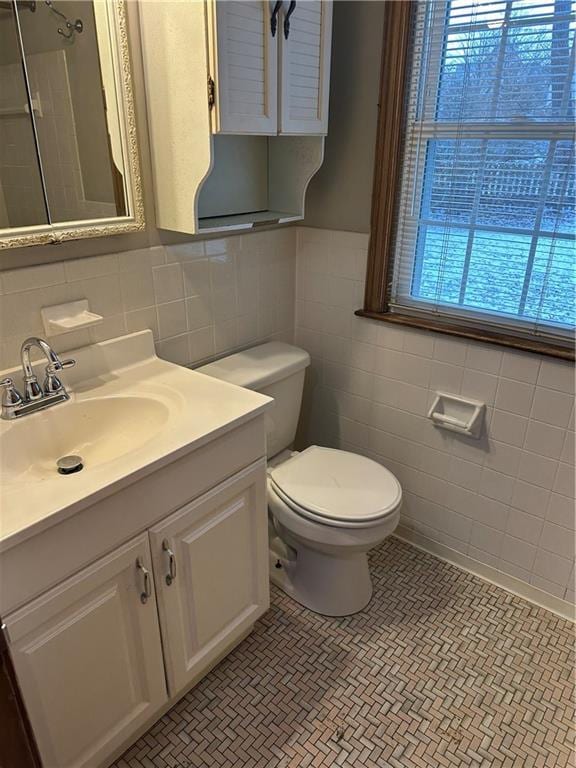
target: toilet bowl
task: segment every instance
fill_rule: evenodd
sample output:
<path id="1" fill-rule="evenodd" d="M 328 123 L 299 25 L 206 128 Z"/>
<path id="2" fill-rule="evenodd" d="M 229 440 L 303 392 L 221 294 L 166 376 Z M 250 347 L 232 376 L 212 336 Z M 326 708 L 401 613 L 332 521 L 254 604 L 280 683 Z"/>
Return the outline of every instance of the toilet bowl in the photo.
<path id="1" fill-rule="evenodd" d="M 271 580 L 302 605 L 324 615 L 341 616 L 352 614 L 364 609 L 371 599 L 372 589 L 367 553 L 392 533 L 398 523 L 402 496 L 400 484 L 391 472 L 375 461 L 348 451 L 312 446 L 299 453 L 290 452 L 296 433 L 302 397 L 305 370 L 311 362 L 307 351 L 281 342 L 269 342 L 223 358 L 198 369 L 202 373 L 266 394 L 274 398 L 274 407 L 267 413 L 268 495 Z"/>
<path id="2" fill-rule="evenodd" d="M 272 523 L 270 540 L 271 580 L 300 603 L 313 611 L 330 616 L 343 616 L 359 612 L 369 603 L 373 590 L 366 553 L 390 535 L 398 524 L 402 495 L 399 483 L 388 470 L 367 458 L 344 451 L 313 446 L 268 470 L 268 505 Z"/>

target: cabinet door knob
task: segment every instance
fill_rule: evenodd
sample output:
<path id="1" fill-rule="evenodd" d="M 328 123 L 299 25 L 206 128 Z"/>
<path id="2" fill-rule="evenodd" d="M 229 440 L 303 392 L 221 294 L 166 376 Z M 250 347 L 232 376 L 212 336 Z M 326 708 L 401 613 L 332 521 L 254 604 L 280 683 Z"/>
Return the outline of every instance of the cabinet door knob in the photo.
<path id="1" fill-rule="evenodd" d="M 288 40 L 290 31 L 290 18 L 294 11 L 296 7 L 296 0 L 291 0 L 288 10 L 285 16 L 284 23 L 284 36 L 286 40 Z"/>
<path id="2" fill-rule="evenodd" d="M 142 562 L 142 558 L 138 557 L 136 561 L 136 566 L 138 571 L 142 574 L 143 578 L 144 586 L 144 591 L 140 595 L 140 600 L 144 605 L 152 595 L 150 574 Z"/>
<path id="3" fill-rule="evenodd" d="M 270 21 L 270 25 L 271 33 L 272 37 L 275 37 L 277 29 L 278 19 L 278 14 L 283 4 L 283 0 L 277 0 L 274 6 L 271 17 Z"/>
<path id="4" fill-rule="evenodd" d="M 168 561 L 169 571 L 165 578 L 167 586 L 170 586 L 176 578 L 176 561 L 174 553 L 170 547 L 168 539 L 164 539 L 162 543 L 162 550 L 166 553 L 168 557 Z"/>

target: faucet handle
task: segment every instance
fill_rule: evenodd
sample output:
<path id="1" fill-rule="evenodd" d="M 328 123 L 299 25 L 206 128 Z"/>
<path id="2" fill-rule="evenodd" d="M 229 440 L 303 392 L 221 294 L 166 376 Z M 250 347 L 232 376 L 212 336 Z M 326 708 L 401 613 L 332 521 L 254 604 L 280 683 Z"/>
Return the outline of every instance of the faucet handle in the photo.
<path id="1" fill-rule="evenodd" d="M 61 371 L 61 370 L 73 367 L 76 365 L 76 360 L 69 358 L 71 359 L 59 360 L 55 361 L 46 366 L 46 375 L 53 375 Z"/>
<path id="2" fill-rule="evenodd" d="M 5 407 L 18 406 L 22 404 L 22 397 L 16 388 L 12 379 L 8 377 L 0 380 L 0 385 L 3 389 L 2 400 L 2 406 Z"/>
<path id="3" fill-rule="evenodd" d="M 45 395 L 58 394 L 64 392 L 64 387 L 61 381 L 56 374 L 64 369 L 74 367 L 77 362 L 73 359 L 69 359 L 61 360 L 59 359 L 46 366 L 45 373 L 46 374 L 43 387 Z"/>

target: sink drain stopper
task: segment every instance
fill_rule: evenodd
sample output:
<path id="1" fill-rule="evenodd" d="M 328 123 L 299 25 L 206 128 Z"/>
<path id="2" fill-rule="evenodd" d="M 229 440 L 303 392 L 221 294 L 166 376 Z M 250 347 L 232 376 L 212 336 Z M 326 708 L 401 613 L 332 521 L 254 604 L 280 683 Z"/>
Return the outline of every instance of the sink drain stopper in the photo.
<path id="1" fill-rule="evenodd" d="M 57 460 L 57 470 L 59 474 L 66 475 L 77 473 L 83 469 L 83 461 L 82 457 L 75 455 L 68 455 L 70 456 L 65 456 Z"/>

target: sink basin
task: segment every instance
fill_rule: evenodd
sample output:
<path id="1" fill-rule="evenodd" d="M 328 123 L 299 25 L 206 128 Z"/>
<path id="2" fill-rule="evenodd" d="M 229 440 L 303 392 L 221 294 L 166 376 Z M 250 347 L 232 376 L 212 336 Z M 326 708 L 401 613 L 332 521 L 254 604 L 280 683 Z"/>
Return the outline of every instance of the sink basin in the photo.
<path id="1" fill-rule="evenodd" d="M 163 403 L 148 397 L 132 396 L 115 396 L 68 402 L 13 422 L 3 436 L 0 478 L 3 483 L 37 482 L 58 476 L 56 463 L 59 458 L 69 455 L 79 455 L 83 460 L 85 470 L 112 462 L 127 454 L 140 448 L 153 439 L 166 424 L 170 414 L 169 408 Z M 69 479 L 62 476 L 61 481 L 65 482 Z"/>

